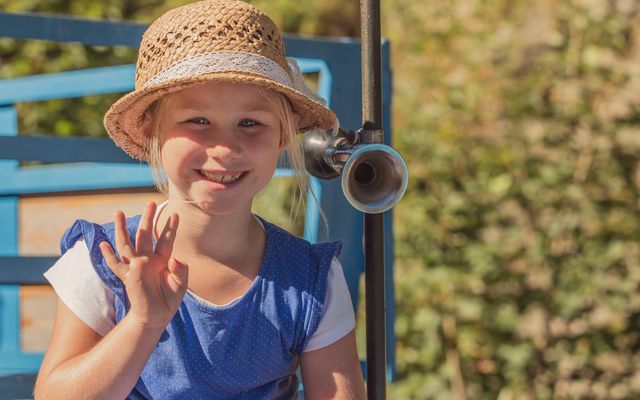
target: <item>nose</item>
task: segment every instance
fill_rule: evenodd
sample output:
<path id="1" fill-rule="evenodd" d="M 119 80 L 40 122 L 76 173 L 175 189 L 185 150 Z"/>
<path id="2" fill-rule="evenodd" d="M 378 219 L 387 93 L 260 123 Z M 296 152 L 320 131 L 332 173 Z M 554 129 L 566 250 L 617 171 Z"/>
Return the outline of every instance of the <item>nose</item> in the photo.
<path id="1" fill-rule="evenodd" d="M 206 152 L 208 157 L 222 161 L 229 161 L 234 160 L 240 157 L 242 153 L 242 145 L 233 131 L 229 131 L 221 132 L 221 130 L 216 133 L 212 139 L 207 145 Z"/>

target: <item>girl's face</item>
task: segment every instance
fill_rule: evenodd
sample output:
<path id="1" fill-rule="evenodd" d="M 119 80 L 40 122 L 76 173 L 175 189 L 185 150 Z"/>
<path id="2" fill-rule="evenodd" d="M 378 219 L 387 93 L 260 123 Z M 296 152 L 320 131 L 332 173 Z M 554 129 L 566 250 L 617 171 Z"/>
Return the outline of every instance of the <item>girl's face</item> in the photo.
<path id="1" fill-rule="evenodd" d="M 162 164 L 169 183 L 169 198 L 196 201 L 207 213 L 227 215 L 239 211 L 250 212 L 253 198 L 268 182 L 273 175 L 281 152 L 281 123 L 276 111 L 266 103 L 256 87 L 248 84 L 226 83 L 217 82 L 198 85 L 166 96 L 159 119 Z"/>

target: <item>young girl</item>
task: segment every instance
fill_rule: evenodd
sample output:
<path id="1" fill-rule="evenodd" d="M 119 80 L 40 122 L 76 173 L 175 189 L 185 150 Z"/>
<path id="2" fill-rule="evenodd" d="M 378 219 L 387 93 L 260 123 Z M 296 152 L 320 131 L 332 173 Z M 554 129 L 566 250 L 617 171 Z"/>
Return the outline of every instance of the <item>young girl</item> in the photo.
<path id="1" fill-rule="evenodd" d="M 254 7 L 240 1 L 208 0 L 171 10 L 153 23 L 143 37 L 137 65 L 136 90 L 117 101 L 105 115 L 105 125 L 113 140 L 130 155 L 149 162 L 168 198 L 162 205 L 149 204 L 142 215 L 127 219 L 118 211 L 112 224 L 101 225 L 79 220 L 65 234 L 61 243 L 63 257 L 45 274 L 59 296 L 51 341 L 38 377 L 35 393 L 37 398 L 69 399 L 82 398 L 117 399 L 296 399 L 299 385 L 296 371 L 300 365 L 306 399 L 364 398 L 364 387 L 354 341 L 354 314 L 338 259 L 339 243 L 311 244 L 251 214 L 252 198 L 268 183 L 285 148 L 294 165 L 302 165 L 295 132 L 336 127 L 336 116 L 305 89 L 299 70 L 285 59 L 282 38 L 271 20 Z"/>

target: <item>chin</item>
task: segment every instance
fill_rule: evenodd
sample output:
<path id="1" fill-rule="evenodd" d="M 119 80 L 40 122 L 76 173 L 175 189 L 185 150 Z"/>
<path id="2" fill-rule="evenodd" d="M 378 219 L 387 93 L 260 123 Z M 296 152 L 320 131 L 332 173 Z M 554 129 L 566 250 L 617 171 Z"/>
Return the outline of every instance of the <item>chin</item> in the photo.
<path id="1" fill-rule="evenodd" d="M 208 200 L 196 200 L 196 204 L 202 211 L 211 216 L 225 216 L 232 215 L 245 212 L 250 214 L 251 210 L 251 207 L 242 206 L 240 203 L 232 201 Z"/>
<path id="2" fill-rule="evenodd" d="M 198 209 L 202 212 L 211 216 L 239 215 L 243 213 L 251 213 L 252 199 L 247 199 L 247 196 L 241 195 L 232 196 L 228 194 L 220 193 L 213 194 L 205 191 L 194 190 L 181 193 L 177 190 L 173 192 L 173 197 L 170 193 L 170 198 L 173 198 L 176 203 L 181 203 L 185 205 L 189 205 Z"/>

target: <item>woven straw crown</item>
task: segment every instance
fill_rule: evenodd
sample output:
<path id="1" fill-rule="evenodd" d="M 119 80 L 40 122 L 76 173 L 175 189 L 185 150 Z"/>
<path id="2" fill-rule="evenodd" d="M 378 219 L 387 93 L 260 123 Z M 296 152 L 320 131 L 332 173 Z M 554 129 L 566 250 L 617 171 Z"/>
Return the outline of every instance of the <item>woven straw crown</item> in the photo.
<path id="1" fill-rule="evenodd" d="M 143 126 L 144 114 L 150 105 L 164 95 L 198 83 L 216 80 L 254 84 L 282 92 L 289 100 L 293 109 L 300 117 L 299 131 L 320 128 L 330 128 L 336 124 L 335 114 L 327 108 L 305 87 L 285 56 L 284 46 L 280 33 L 272 20 L 252 5 L 236 0 L 206 0 L 170 10 L 151 24 L 143 36 L 139 51 L 136 72 L 135 90 L 119 99 L 106 113 L 104 122 L 107 130 L 118 146 L 135 158 L 145 159 L 149 137 Z"/>

